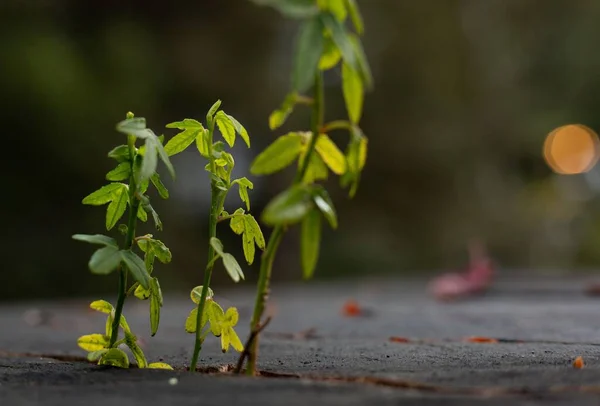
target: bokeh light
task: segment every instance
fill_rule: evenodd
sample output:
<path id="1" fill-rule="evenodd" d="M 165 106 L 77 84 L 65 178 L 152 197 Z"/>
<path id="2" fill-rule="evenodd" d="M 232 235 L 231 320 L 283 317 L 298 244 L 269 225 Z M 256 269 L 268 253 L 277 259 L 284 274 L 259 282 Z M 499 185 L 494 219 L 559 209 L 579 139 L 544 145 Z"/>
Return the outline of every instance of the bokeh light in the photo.
<path id="1" fill-rule="evenodd" d="M 545 141 L 543 153 L 544 158 L 553 171 L 560 174 L 572 175 L 586 172 L 593 168 L 600 156 L 600 145 L 598 136 L 591 128 L 578 124 L 569 124 L 558 128 L 549 133 Z"/>

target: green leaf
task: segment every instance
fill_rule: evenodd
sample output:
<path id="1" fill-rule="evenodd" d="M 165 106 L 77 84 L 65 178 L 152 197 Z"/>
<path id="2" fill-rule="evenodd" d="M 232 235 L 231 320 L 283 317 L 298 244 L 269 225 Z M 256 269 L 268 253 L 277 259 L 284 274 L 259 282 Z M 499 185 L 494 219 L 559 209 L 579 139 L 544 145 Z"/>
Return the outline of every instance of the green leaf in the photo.
<path id="1" fill-rule="evenodd" d="M 208 122 L 212 121 L 213 117 L 221 105 L 221 100 L 217 100 L 211 107 L 208 112 L 206 117 Z"/>
<path id="2" fill-rule="evenodd" d="M 110 246 L 117 248 L 119 247 L 115 239 L 104 235 L 98 234 L 92 235 L 80 234 L 76 234 L 71 237 L 75 240 L 86 242 L 93 244 L 97 244 L 101 245 Z"/>
<path id="3" fill-rule="evenodd" d="M 198 308 L 196 307 L 191 311 L 186 320 L 185 325 L 185 331 L 188 333 L 195 333 L 197 329 L 197 320 Z M 207 299 L 202 317 L 200 323 L 200 329 L 203 329 L 209 320 L 209 316 L 212 300 Z"/>
<path id="4" fill-rule="evenodd" d="M 320 21 L 330 34 L 333 41 L 341 53 L 344 61 L 356 70 L 360 70 L 358 63 L 355 49 L 343 23 L 338 20 L 331 12 L 322 12 L 320 15 Z"/>
<path id="5" fill-rule="evenodd" d="M 310 159 L 303 181 L 304 184 L 311 184 L 319 180 L 324 180 L 328 179 L 329 172 L 327 167 L 323 160 L 318 153 L 313 153 L 315 154 L 311 154 Z M 299 161 L 299 167 L 305 158 L 305 152 L 302 157 Z M 345 158 L 342 154 L 344 161 L 345 166 Z"/>
<path id="6" fill-rule="evenodd" d="M 93 351 L 88 353 L 87 356 L 88 361 L 98 361 L 107 351 L 108 353 L 108 349 L 100 349 L 102 350 Z"/>
<path id="7" fill-rule="evenodd" d="M 217 304 L 214 300 L 207 303 L 207 311 L 208 319 L 210 322 L 210 328 L 213 335 L 217 337 L 221 335 L 222 331 L 222 324 L 224 320 L 224 314 L 223 310 L 218 303 Z"/>
<path id="8" fill-rule="evenodd" d="M 347 111 L 351 122 L 355 124 L 359 123 L 361 117 L 364 98 L 364 89 L 362 80 L 358 72 L 348 65 L 345 62 L 342 66 L 342 79 L 343 93 Z"/>
<path id="9" fill-rule="evenodd" d="M 320 134 L 315 147 L 316 151 L 320 156 L 328 167 L 336 174 L 340 175 L 346 172 L 346 158 L 333 141 L 325 134 Z"/>
<path id="10" fill-rule="evenodd" d="M 332 228 L 336 229 L 338 225 L 337 215 L 332 201 L 327 191 L 322 187 L 317 187 L 313 189 L 313 199 L 316 205 L 321 212 L 327 220 Z"/>
<path id="11" fill-rule="evenodd" d="M 203 286 L 201 285 L 194 288 L 193 288 L 190 294 L 191 299 L 195 304 L 199 304 L 200 302 L 201 297 L 201 293 Z M 207 289 L 207 294 L 206 299 L 212 299 L 214 295 L 214 294 L 213 290 L 209 287 Z"/>
<path id="12" fill-rule="evenodd" d="M 138 208 L 137 217 L 140 221 L 145 222 L 147 221 L 148 217 L 146 212 L 141 205 Z"/>
<path id="13" fill-rule="evenodd" d="M 123 261 L 129 270 L 134 279 L 142 286 L 147 289 L 150 287 L 150 276 L 147 271 L 143 260 L 136 254 L 130 250 L 121 250 L 120 252 Z"/>
<path id="14" fill-rule="evenodd" d="M 201 125 L 200 128 L 189 128 L 178 134 L 175 137 L 171 138 L 164 148 L 167 154 L 170 156 L 180 153 L 193 143 L 199 133 L 204 131 Z"/>
<path id="15" fill-rule="evenodd" d="M 344 0 L 325 0 L 321 2 L 325 6 L 320 9 L 325 10 L 329 10 L 339 21 L 343 23 L 346 19 L 348 14 L 348 10 L 346 8 L 346 4 Z"/>
<path id="16" fill-rule="evenodd" d="M 125 134 L 134 136 L 137 138 L 144 139 L 152 136 L 152 131 L 146 128 L 146 122 L 145 118 L 139 117 L 124 120 L 118 123 L 116 127 L 117 131 Z"/>
<path id="17" fill-rule="evenodd" d="M 141 238 L 137 240 L 138 247 L 145 253 L 152 252 L 156 257 L 160 261 L 165 264 L 171 262 L 172 258 L 172 255 L 169 249 L 162 241 L 150 238 Z"/>
<path id="18" fill-rule="evenodd" d="M 235 128 L 233 123 L 230 119 L 228 115 L 221 110 L 216 113 L 215 118 L 216 123 L 223 137 L 229 146 L 233 148 L 235 141 Z"/>
<path id="19" fill-rule="evenodd" d="M 298 95 L 297 92 L 291 92 L 287 94 L 279 108 L 271 113 L 269 117 L 269 126 L 271 130 L 275 130 L 285 123 L 287 119 L 292 112 L 296 104 Z"/>
<path id="20" fill-rule="evenodd" d="M 210 244 L 213 248 L 216 253 L 221 256 L 224 254 L 224 250 L 222 242 L 217 238 L 215 237 L 211 237 L 209 242 Z"/>
<path id="21" fill-rule="evenodd" d="M 122 162 L 117 165 L 117 167 L 110 171 L 106 175 L 106 179 L 110 181 L 119 181 L 126 180 L 130 176 L 131 170 L 131 166 L 129 162 Z"/>
<path id="22" fill-rule="evenodd" d="M 157 166 L 158 159 L 157 154 L 157 142 L 156 137 L 148 137 L 145 142 L 145 146 L 146 150 L 143 158 L 140 173 L 140 181 L 144 181 L 149 179 L 155 173 Z"/>
<path id="23" fill-rule="evenodd" d="M 204 128 L 202 124 L 196 120 L 194 119 L 190 119 L 186 118 L 186 119 L 177 122 L 173 122 L 166 125 L 166 128 L 174 128 L 182 130 L 189 130 L 187 129 L 196 130 L 203 130 Z"/>
<path id="24" fill-rule="evenodd" d="M 169 199 L 169 193 L 168 191 L 162 182 L 158 173 L 154 173 L 150 178 L 150 180 L 156 189 L 162 199 Z"/>
<path id="25" fill-rule="evenodd" d="M 108 365 L 116 367 L 125 368 L 129 368 L 129 360 L 127 354 L 123 351 L 117 348 L 112 348 L 104 354 L 101 358 L 99 362 L 100 365 Z"/>
<path id="26" fill-rule="evenodd" d="M 236 132 L 240 135 L 246 144 L 249 149 L 250 147 L 250 140 L 249 135 L 247 131 L 243 125 L 231 115 L 227 115 L 234 127 Z"/>
<path id="27" fill-rule="evenodd" d="M 96 301 L 95 301 L 90 304 L 90 308 L 97 311 L 107 314 L 109 314 L 114 311 L 114 307 L 108 302 L 104 300 L 98 300 Z"/>
<path id="28" fill-rule="evenodd" d="M 321 214 L 316 210 L 312 210 L 303 218 L 301 229 L 301 260 L 303 271 L 303 277 L 306 279 L 310 279 L 313 275 L 318 260 L 321 235 Z"/>
<path id="29" fill-rule="evenodd" d="M 244 219 L 245 215 L 241 214 L 242 215 L 237 215 L 231 218 L 230 223 L 230 227 L 234 233 L 238 234 L 238 235 L 243 233 L 245 229 L 245 223 Z"/>
<path id="30" fill-rule="evenodd" d="M 229 329 L 228 333 L 231 346 L 237 351 L 241 353 L 244 349 L 244 347 L 239 337 L 233 328 L 229 328 Z"/>
<path id="31" fill-rule="evenodd" d="M 106 226 L 107 230 L 111 230 L 114 227 L 124 214 L 127 207 L 128 202 L 129 198 L 128 193 L 128 186 L 124 184 L 118 184 L 121 185 L 113 194 L 113 199 L 110 203 L 107 208 L 106 217 Z"/>
<path id="32" fill-rule="evenodd" d="M 120 183 L 111 183 L 104 186 L 85 197 L 82 201 L 83 204 L 90 205 L 103 205 L 110 202 L 115 198 L 116 192 L 125 186 L 126 188 L 127 185 Z"/>
<path id="33" fill-rule="evenodd" d="M 158 280 L 155 276 L 150 282 L 152 294 L 150 300 L 150 316 L 151 332 L 151 336 L 154 336 L 157 332 L 160 320 L 160 309 L 163 305 L 163 301 L 162 294 Z"/>
<path id="34" fill-rule="evenodd" d="M 278 195 L 267 205 L 262 214 L 262 220 L 269 225 L 286 225 L 293 224 L 300 221 L 313 207 L 313 202 L 309 192 L 306 187 L 300 186 L 294 186 Z"/>
<path id="35" fill-rule="evenodd" d="M 243 248 L 244 255 L 247 262 L 250 266 L 253 263 L 255 254 L 255 244 L 253 235 L 249 234 L 248 232 L 244 232 L 242 236 Z"/>
<path id="36" fill-rule="evenodd" d="M 162 230 L 162 223 L 157 213 L 152 206 L 148 203 L 149 204 L 143 204 L 144 209 L 152 214 L 155 225 L 158 231 Z"/>
<path id="37" fill-rule="evenodd" d="M 162 362 L 156 362 L 148 364 L 147 368 L 154 369 L 158 369 L 173 370 L 173 367 L 166 363 Z"/>
<path id="38" fill-rule="evenodd" d="M 97 274 L 108 274 L 114 271 L 120 265 L 121 259 L 118 248 L 111 246 L 106 246 L 95 251 L 89 261 L 88 265 L 91 272 Z"/>
<path id="39" fill-rule="evenodd" d="M 151 291 L 150 289 L 146 289 L 140 285 L 138 285 L 134 292 L 134 296 L 141 300 L 147 300 L 151 295 Z"/>
<path id="40" fill-rule="evenodd" d="M 347 8 L 350 15 L 350 18 L 354 26 L 357 33 L 362 35 L 364 31 L 364 25 L 362 17 L 357 4 L 355 0 L 344 0 Z"/>
<path id="41" fill-rule="evenodd" d="M 270 6 L 276 9 L 283 15 L 290 18 L 298 19 L 302 19 L 316 15 L 319 11 L 315 0 L 251 0 L 256 4 L 264 6 Z"/>
<path id="42" fill-rule="evenodd" d="M 250 233 L 254 237 L 256 244 L 261 250 L 265 250 L 265 240 L 263 234 L 259 225 L 255 218 L 250 214 L 244 216 L 245 227 L 246 233 Z"/>
<path id="43" fill-rule="evenodd" d="M 145 356 L 142 350 L 137 343 L 137 339 L 136 336 L 130 333 L 125 333 L 125 342 L 133 354 L 139 368 L 144 368 L 149 367 Z"/>
<path id="44" fill-rule="evenodd" d="M 335 43 L 333 41 L 330 36 L 327 36 L 324 41 L 324 50 L 319 62 L 319 69 L 325 71 L 331 69 L 337 65 L 341 58 L 341 54 Z"/>
<path id="45" fill-rule="evenodd" d="M 77 343 L 79 347 L 86 351 L 90 352 L 97 351 L 105 349 L 109 346 L 109 337 L 105 336 L 101 334 L 90 334 L 79 337 Z"/>
<path id="46" fill-rule="evenodd" d="M 130 156 L 129 146 L 127 145 L 121 145 L 114 148 L 108 153 L 108 157 L 114 159 L 119 163 L 121 163 L 129 161 L 131 157 Z"/>
<path id="47" fill-rule="evenodd" d="M 297 41 L 294 60 L 293 77 L 293 89 L 299 93 L 303 93 L 313 85 L 318 71 L 319 62 L 322 54 L 324 45 L 323 30 L 323 23 L 321 18 L 315 16 L 303 24 L 300 30 Z"/>
<path id="48" fill-rule="evenodd" d="M 267 175 L 278 171 L 290 165 L 298 156 L 302 149 L 302 137 L 300 133 L 289 133 L 278 138 L 254 159 L 250 170 L 252 174 L 259 175 Z"/>
<path id="49" fill-rule="evenodd" d="M 207 130 L 206 130 L 199 132 L 196 137 L 196 145 L 198 150 L 203 157 L 208 158 L 210 153 L 210 145 L 209 134 Z"/>
<path id="50" fill-rule="evenodd" d="M 228 273 L 232 279 L 236 283 L 240 281 L 240 279 L 244 279 L 244 275 L 240 266 L 234 256 L 228 253 L 223 253 L 222 257 L 223 263 Z"/>
<path id="51" fill-rule="evenodd" d="M 155 141 L 158 154 L 160 158 L 163 162 L 172 178 L 175 179 L 175 172 L 171 162 L 168 155 L 164 149 L 163 145 L 159 142 L 157 137 L 155 136 L 156 141 Z"/>
<path id="52" fill-rule="evenodd" d="M 358 71 L 362 79 L 365 88 L 370 89 L 373 87 L 373 79 L 371 70 L 361 42 L 357 35 L 349 34 L 349 38 L 353 47 L 357 61 L 358 67 Z"/>

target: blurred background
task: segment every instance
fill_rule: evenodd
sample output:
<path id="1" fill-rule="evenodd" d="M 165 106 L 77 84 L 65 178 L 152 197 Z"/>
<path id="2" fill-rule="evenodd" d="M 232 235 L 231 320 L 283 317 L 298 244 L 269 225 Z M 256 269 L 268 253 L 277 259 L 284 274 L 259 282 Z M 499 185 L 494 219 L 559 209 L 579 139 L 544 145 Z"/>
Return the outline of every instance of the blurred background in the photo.
<path id="1" fill-rule="evenodd" d="M 369 156 L 359 193 L 350 201 L 334 179 L 328 185 L 341 219 L 338 232 L 325 231 L 317 277 L 326 278 L 431 273 L 464 265 L 468 239 L 482 239 L 501 268 L 522 269 L 526 272 L 577 272 L 597 268 L 600 261 L 600 210 L 596 200 L 600 173 L 585 163 L 578 175 L 559 175 L 549 167 L 553 159 L 544 156 L 544 143 L 552 130 L 567 123 L 580 123 L 600 129 L 600 52 L 596 49 L 600 31 L 600 2 L 590 0 L 564 1 L 522 0 L 359 0 L 366 23 L 364 45 L 377 83 L 366 99 L 362 126 L 369 139 Z M 146 119 L 150 128 L 169 137 L 176 134 L 164 124 L 185 118 L 202 119 L 215 99 L 223 99 L 223 109 L 243 123 L 251 134 L 253 149 L 236 144 L 236 174 L 246 174 L 252 158 L 283 131 L 308 129 L 308 111 L 299 112 L 278 132 L 269 131 L 267 118 L 289 90 L 293 47 L 298 24 L 246 0 L 215 0 L 164 2 L 140 1 L 4 0 L 0 1 L 0 113 L 5 141 L 2 177 L 2 238 L 3 268 L 0 272 L 0 299 L 85 295 L 116 291 L 117 278 L 90 275 L 86 265 L 94 247 L 71 240 L 71 234 L 104 232 L 104 207 L 82 206 L 81 199 L 105 183 L 104 176 L 115 164 L 105 154 L 124 139 L 113 129 L 129 110 Z M 209 190 L 201 156 L 192 150 L 173 158 L 178 176 L 176 183 L 163 176 L 172 196 L 167 202 L 151 196 L 166 228 L 157 233 L 146 223 L 139 231 L 153 233 L 171 247 L 174 262 L 158 268 L 164 290 L 186 290 L 200 283 L 206 257 Z M 274 269 L 274 279 L 300 279 L 297 233 L 287 234 Z M 291 171 L 266 178 L 249 177 L 255 182 L 252 211 L 257 216 L 272 196 L 290 183 Z M 338 71 L 326 76 L 327 119 L 345 118 Z M 220 233 L 225 245 L 241 259 L 241 241 L 225 225 Z M 249 284 L 256 280 L 257 266 L 245 268 Z M 220 267 L 214 283 L 231 283 Z M 231 209 L 238 207 L 237 191 L 227 205 Z"/>

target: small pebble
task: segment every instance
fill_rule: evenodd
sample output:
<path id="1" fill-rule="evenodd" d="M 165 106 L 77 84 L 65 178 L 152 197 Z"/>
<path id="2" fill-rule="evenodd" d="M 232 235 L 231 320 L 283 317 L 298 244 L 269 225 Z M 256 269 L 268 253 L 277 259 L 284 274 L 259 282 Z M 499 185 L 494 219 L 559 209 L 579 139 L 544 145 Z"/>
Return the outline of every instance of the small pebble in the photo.
<path id="1" fill-rule="evenodd" d="M 584 366 L 584 362 L 582 357 L 580 356 L 578 356 L 573 363 L 573 367 L 577 369 L 582 369 Z"/>
<path id="2" fill-rule="evenodd" d="M 175 377 L 168 379 L 168 381 L 169 385 L 173 386 L 178 384 L 178 379 Z"/>

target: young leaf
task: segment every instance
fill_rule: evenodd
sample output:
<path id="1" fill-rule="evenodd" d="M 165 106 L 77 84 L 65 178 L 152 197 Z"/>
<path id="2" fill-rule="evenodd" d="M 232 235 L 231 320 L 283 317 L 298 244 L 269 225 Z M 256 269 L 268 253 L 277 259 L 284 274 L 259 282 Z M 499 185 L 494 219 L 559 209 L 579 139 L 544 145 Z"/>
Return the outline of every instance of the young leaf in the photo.
<path id="1" fill-rule="evenodd" d="M 173 370 L 173 367 L 166 363 L 162 362 L 155 362 L 147 365 L 147 368 L 154 369 L 158 369 Z"/>
<path id="2" fill-rule="evenodd" d="M 148 137 L 145 142 L 145 151 L 140 172 L 140 180 L 143 181 L 147 180 L 155 173 L 157 166 L 158 159 L 157 154 L 157 141 L 155 137 Z"/>
<path id="3" fill-rule="evenodd" d="M 109 158 L 115 159 L 118 163 L 122 163 L 130 160 L 130 153 L 128 145 L 121 145 L 119 146 L 118 146 L 113 149 L 107 154 Z"/>
<path id="4" fill-rule="evenodd" d="M 151 252 L 163 263 L 169 263 L 172 259 L 172 255 L 169 249 L 162 241 L 149 238 L 141 238 L 137 240 L 138 247 L 145 253 Z"/>
<path id="5" fill-rule="evenodd" d="M 332 228 L 336 229 L 338 225 L 337 216 L 333 203 L 329 195 L 326 190 L 322 187 L 317 187 L 313 189 L 313 199 L 316 205 L 321 212 L 327 220 Z"/>
<path id="6" fill-rule="evenodd" d="M 337 65 L 341 58 L 341 54 L 335 43 L 333 41 L 330 36 L 327 36 L 324 41 L 324 50 L 319 62 L 319 69 L 323 71 L 329 70 Z"/>
<path id="7" fill-rule="evenodd" d="M 106 179 L 110 181 L 119 181 L 126 180 L 130 176 L 131 170 L 131 165 L 127 162 L 122 162 L 117 165 L 117 167 L 110 171 L 106 175 Z"/>
<path id="8" fill-rule="evenodd" d="M 175 172 L 171 162 L 168 155 L 164 149 L 163 144 L 159 141 L 158 137 L 154 136 L 156 145 L 156 148 L 158 152 L 158 155 L 163 162 L 167 169 L 173 179 L 175 179 Z"/>
<path id="9" fill-rule="evenodd" d="M 251 214 L 244 215 L 245 228 L 246 232 L 253 236 L 257 246 L 262 250 L 266 249 L 265 248 L 265 240 L 259 224 Z"/>
<path id="10" fill-rule="evenodd" d="M 222 257 L 223 263 L 228 273 L 232 279 L 236 283 L 240 281 L 240 279 L 244 279 L 244 275 L 240 266 L 234 256 L 228 253 L 223 253 Z"/>
<path id="11" fill-rule="evenodd" d="M 114 307 L 108 302 L 104 300 L 98 300 L 96 301 L 95 301 L 90 304 L 90 308 L 97 311 L 107 314 L 109 314 L 114 311 Z"/>
<path id="12" fill-rule="evenodd" d="M 144 222 L 146 222 L 148 218 L 147 214 L 142 205 L 141 204 L 138 208 L 137 218 L 141 221 Z"/>
<path id="13" fill-rule="evenodd" d="M 250 140 L 249 135 L 247 131 L 243 125 L 231 115 L 227 115 L 227 116 L 233 125 L 235 129 L 235 130 L 242 138 L 246 144 L 249 149 L 250 147 Z"/>
<path id="14" fill-rule="evenodd" d="M 357 36 L 353 34 L 349 34 L 349 38 L 354 50 L 357 61 L 358 69 L 364 85 L 367 89 L 371 89 L 373 86 L 373 79 L 371 70 L 366 56 L 360 40 Z"/>
<path id="15" fill-rule="evenodd" d="M 324 12 L 320 14 L 320 20 L 322 24 L 328 31 L 333 41 L 341 53 L 343 60 L 356 70 L 360 70 L 357 60 L 355 49 L 343 24 L 330 12 Z"/>
<path id="16" fill-rule="evenodd" d="M 246 261 L 250 265 L 253 263 L 255 254 L 255 244 L 253 235 L 245 231 L 242 236 L 243 246 L 243 250 Z"/>
<path id="17" fill-rule="evenodd" d="M 170 157 L 181 152 L 185 150 L 188 146 L 192 144 L 196 138 L 198 134 L 204 130 L 201 124 L 199 128 L 188 128 L 171 139 L 167 143 L 164 148 L 166 152 Z"/>
<path id="18" fill-rule="evenodd" d="M 289 133 L 278 138 L 262 152 L 257 156 L 253 162 L 250 170 L 252 174 L 259 175 L 267 175 L 279 171 L 292 163 L 302 150 L 302 137 L 300 133 Z"/>
<path id="19" fill-rule="evenodd" d="M 310 279 L 314 272 L 318 260 L 321 234 L 321 216 L 318 210 L 312 210 L 303 218 L 301 229 L 301 254 L 303 273 L 303 277 L 306 279 Z"/>
<path id="20" fill-rule="evenodd" d="M 108 274 L 114 271 L 120 265 L 121 259 L 118 248 L 111 246 L 106 246 L 95 251 L 89 261 L 88 265 L 91 272 L 97 274 Z"/>
<path id="21" fill-rule="evenodd" d="M 225 319 L 224 312 L 220 305 L 214 301 L 209 302 L 207 307 L 207 311 L 208 319 L 210 322 L 210 328 L 213 335 L 217 337 L 221 336 L 223 327 L 222 325 Z"/>
<path id="22" fill-rule="evenodd" d="M 323 23 L 321 18 L 315 16 L 304 23 L 301 28 L 297 41 L 294 60 L 293 79 L 293 89 L 299 93 L 303 93 L 313 85 L 318 69 L 319 62 L 323 51 L 324 41 L 322 33 L 323 31 Z"/>
<path id="23" fill-rule="evenodd" d="M 346 172 L 346 158 L 333 141 L 325 134 L 320 134 L 315 147 L 316 151 L 320 156 L 328 167 L 336 174 L 340 175 Z"/>
<path id="24" fill-rule="evenodd" d="M 209 132 L 206 130 L 199 132 L 196 137 L 196 142 L 197 148 L 200 153 L 203 157 L 207 158 L 209 157 L 210 145 Z"/>
<path id="25" fill-rule="evenodd" d="M 243 346 L 237 334 L 233 328 L 237 323 L 239 318 L 237 308 L 231 307 L 220 317 L 221 335 L 221 344 L 223 352 L 227 352 L 230 345 L 234 347 L 239 352 L 243 351 Z"/>
<path id="26" fill-rule="evenodd" d="M 124 186 L 126 187 L 127 185 L 120 183 L 111 183 L 104 186 L 87 196 L 82 200 L 82 203 L 88 205 L 103 205 L 110 202 L 114 199 L 115 193 L 119 190 Z"/>
<path id="27" fill-rule="evenodd" d="M 128 202 L 129 198 L 128 193 L 128 186 L 124 184 L 118 184 L 121 186 L 113 192 L 113 199 L 110 203 L 107 208 L 106 217 L 106 226 L 107 230 L 111 230 L 117 223 L 124 214 L 127 207 Z"/>
<path id="28" fill-rule="evenodd" d="M 133 135 L 139 138 L 144 138 L 146 127 L 146 122 L 145 118 L 141 117 L 136 117 L 134 118 L 128 118 L 118 123 L 116 127 L 117 131 L 129 135 Z"/>
<path id="29" fill-rule="evenodd" d="M 233 123 L 230 118 L 227 114 L 221 110 L 216 113 L 215 118 L 216 123 L 223 137 L 229 146 L 233 148 L 235 141 L 235 128 Z"/>
<path id="30" fill-rule="evenodd" d="M 136 254 L 129 250 L 121 250 L 120 253 L 123 261 L 136 281 L 139 282 L 142 287 L 149 289 L 150 285 L 150 277 L 145 267 L 144 261 Z"/>
<path id="31" fill-rule="evenodd" d="M 230 219 L 230 227 L 234 233 L 238 234 L 238 235 L 243 233 L 245 229 L 244 215 L 242 214 L 240 215 L 236 215 Z"/>
<path id="32" fill-rule="evenodd" d="M 344 22 L 346 19 L 348 14 L 348 10 L 346 8 L 346 4 L 344 0 L 326 0 L 322 2 L 324 6 L 320 9 L 325 10 L 329 10 L 340 22 Z"/>
<path id="33" fill-rule="evenodd" d="M 311 198 L 310 193 L 305 187 L 299 186 L 294 186 L 278 195 L 267 205 L 262 214 L 262 218 L 265 223 L 269 225 L 293 224 L 299 221 L 310 211 L 313 206 L 313 202 Z"/>
<path id="34" fill-rule="evenodd" d="M 239 194 L 241 199 L 246 205 L 247 210 L 249 211 L 250 209 L 250 201 L 247 189 L 253 189 L 253 183 L 246 178 L 244 176 L 243 178 L 237 179 L 233 182 L 231 183 L 237 183 L 239 188 Z"/>
<path id="35" fill-rule="evenodd" d="M 218 255 L 223 256 L 224 252 L 223 244 L 222 243 L 219 239 L 215 237 L 211 237 L 210 241 L 209 242 L 211 246 L 212 246 L 214 250 Z"/>
<path id="36" fill-rule="evenodd" d="M 186 118 L 186 119 L 177 122 L 173 122 L 166 125 L 166 128 L 174 128 L 182 130 L 203 130 L 204 128 L 202 124 L 196 120 L 194 119 L 190 119 Z"/>
<path id="37" fill-rule="evenodd" d="M 151 291 L 150 289 L 146 289 L 140 285 L 138 285 L 134 292 L 134 296 L 141 300 L 147 300 L 151 295 Z"/>
<path id="38" fill-rule="evenodd" d="M 90 352 L 97 351 L 107 348 L 109 344 L 109 337 L 105 336 L 101 334 L 90 334 L 79 337 L 77 342 L 79 346 L 86 351 Z"/>
<path id="39" fill-rule="evenodd" d="M 129 368 L 129 360 L 127 354 L 123 351 L 117 348 L 112 348 L 106 352 L 101 358 L 99 362 L 100 365 L 108 365 L 123 368 Z"/>
<path id="40" fill-rule="evenodd" d="M 198 286 L 197 286 L 191 291 L 190 296 L 191 300 L 196 304 L 200 303 L 201 296 L 201 292 L 203 287 L 202 285 Z M 214 294 L 213 290 L 209 287 L 207 290 L 207 294 L 206 299 L 212 299 L 214 295 Z"/>
<path id="41" fill-rule="evenodd" d="M 125 333 L 125 342 L 133 354 L 139 368 L 146 368 L 148 365 L 146 358 L 142 350 L 137 343 L 137 337 L 130 333 Z"/>
<path id="42" fill-rule="evenodd" d="M 353 124 L 358 124 L 361 118 L 364 96 L 364 89 L 362 80 L 358 72 L 344 62 L 342 68 L 342 82 L 344 99 L 350 120 Z"/>
<path id="43" fill-rule="evenodd" d="M 169 199 L 169 193 L 168 191 L 162 182 L 158 173 L 154 173 L 150 178 L 150 180 L 156 189 L 162 199 Z"/>
<path id="44" fill-rule="evenodd" d="M 98 361 L 107 351 L 108 353 L 108 349 L 100 349 L 102 350 L 93 351 L 88 353 L 87 356 L 88 361 Z"/>
<path id="45" fill-rule="evenodd" d="M 308 185 L 314 183 L 315 181 L 328 179 L 329 172 L 327 167 L 323 160 L 318 153 L 314 153 L 316 154 L 311 154 L 310 159 L 305 175 L 303 179 L 303 183 Z M 305 153 L 299 161 L 299 167 L 305 158 Z M 342 154 L 344 161 L 345 166 L 345 158 Z"/>
<path id="46" fill-rule="evenodd" d="M 72 238 L 79 241 L 87 242 L 92 244 L 96 244 L 115 247 L 115 248 L 119 248 L 117 242 L 112 238 L 104 235 L 98 234 L 92 235 L 80 234 L 76 234 L 72 236 Z"/>
<path id="47" fill-rule="evenodd" d="M 187 318 L 185 324 L 185 331 L 188 333 L 195 333 L 197 329 L 197 317 L 198 309 L 196 306 L 190 313 Z M 209 310 L 211 306 L 212 300 L 207 300 L 200 324 L 200 329 L 203 329 L 206 324 L 208 323 L 209 319 Z"/>
<path id="48" fill-rule="evenodd" d="M 356 32 L 360 35 L 362 35 L 364 31 L 364 25 L 356 0 L 344 0 L 347 9 L 350 15 L 350 18 L 355 28 Z"/>
<path id="49" fill-rule="evenodd" d="M 151 289 L 152 294 L 150 300 L 150 314 L 151 332 L 151 336 L 154 336 L 157 332 L 160 320 L 160 309 L 163 303 L 162 294 L 159 283 L 157 278 L 152 278 L 150 283 Z"/>
<path id="50" fill-rule="evenodd" d="M 302 19 L 316 15 L 319 11 L 315 0 L 251 0 L 256 4 L 264 6 L 271 6 L 287 17 L 297 19 Z"/>
<path id="51" fill-rule="evenodd" d="M 208 112 L 206 118 L 207 118 L 207 122 L 211 122 L 213 118 L 213 117 L 221 105 L 221 100 L 217 100 L 211 107 Z"/>
<path id="52" fill-rule="evenodd" d="M 269 126 L 271 130 L 275 130 L 285 123 L 285 122 L 295 106 L 298 96 L 297 92 L 290 92 L 284 99 L 281 105 L 277 110 L 273 111 L 269 117 Z"/>

